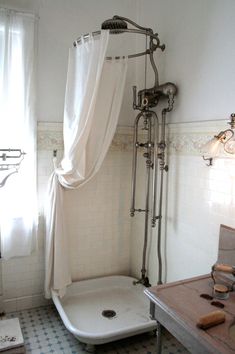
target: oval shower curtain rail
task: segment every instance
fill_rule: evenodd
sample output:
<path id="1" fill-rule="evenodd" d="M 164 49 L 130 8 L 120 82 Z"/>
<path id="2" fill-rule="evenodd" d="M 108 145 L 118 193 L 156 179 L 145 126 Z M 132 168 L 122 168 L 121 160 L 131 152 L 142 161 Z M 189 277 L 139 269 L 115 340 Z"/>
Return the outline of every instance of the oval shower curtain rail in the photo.
<path id="1" fill-rule="evenodd" d="M 148 36 L 153 40 L 154 38 L 157 42 L 157 43 L 153 45 L 151 49 L 147 49 L 146 51 L 134 54 L 129 55 L 126 57 L 130 59 L 132 58 L 139 57 L 144 55 L 149 54 L 156 50 L 158 48 L 160 48 L 163 52 L 165 48 L 165 45 L 160 45 L 160 41 L 158 37 L 158 35 L 146 30 L 136 29 L 118 29 L 119 33 L 130 33 L 141 34 L 147 36 Z M 101 34 L 101 30 L 97 31 L 95 31 L 90 34 L 91 33 L 84 34 L 84 35 L 77 38 L 76 41 L 73 42 L 74 47 L 76 47 L 81 41 L 82 36 L 85 40 L 89 38 L 91 36 L 89 35 L 96 36 Z M 117 33 L 112 33 L 112 29 L 110 29 L 110 34 L 115 34 Z M 112 57 L 108 57 L 105 59 L 112 59 Z M 114 57 L 116 58 L 120 58 L 119 55 L 118 57 Z"/>
<path id="2" fill-rule="evenodd" d="M 158 47 L 164 52 L 165 45 L 160 43 L 160 40 L 157 33 L 154 33 L 152 29 L 150 28 L 143 27 L 139 25 L 133 21 L 127 18 L 120 16 L 115 15 L 113 18 L 104 21 L 101 25 L 101 30 L 95 31 L 84 35 L 77 38 L 77 40 L 73 43 L 75 47 L 81 43 L 82 41 L 87 39 L 91 36 L 95 36 L 100 35 L 102 30 L 109 30 L 109 34 L 116 34 L 116 35 L 124 33 L 131 33 L 144 35 L 146 38 L 145 51 L 125 56 L 129 59 L 149 55 L 149 59 L 154 73 L 154 87 L 159 87 L 158 72 L 153 56 L 153 52 L 154 53 Z M 114 59 L 118 59 L 124 56 L 115 56 Z M 128 24 L 129 24 L 135 28 L 128 28 Z M 147 37 L 149 38 L 148 48 L 147 46 Z M 108 60 L 112 59 L 111 57 L 107 57 Z"/>

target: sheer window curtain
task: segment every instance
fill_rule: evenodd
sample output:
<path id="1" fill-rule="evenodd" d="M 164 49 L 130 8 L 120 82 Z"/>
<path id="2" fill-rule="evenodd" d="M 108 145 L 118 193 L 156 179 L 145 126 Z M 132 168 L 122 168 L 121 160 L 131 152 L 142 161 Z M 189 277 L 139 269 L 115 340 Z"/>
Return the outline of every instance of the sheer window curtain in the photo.
<path id="1" fill-rule="evenodd" d="M 60 164 L 50 178 L 48 194 L 48 201 L 46 211 L 46 265 L 45 294 L 49 299 L 52 290 L 56 291 L 61 297 L 66 293 L 66 286 L 72 282 L 70 270 L 66 228 L 63 209 L 64 205 L 64 190 L 79 188 L 89 181 L 100 168 L 111 143 L 116 129 L 123 96 L 127 67 L 127 58 L 105 60 L 109 37 L 109 31 L 101 31 L 101 36 L 95 37 L 91 35 L 87 41 L 81 38 L 81 42 L 77 47 L 70 50 L 67 80 L 64 115 L 64 155 Z"/>
<path id="2" fill-rule="evenodd" d="M 35 107 L 35 89 L 34 85 L 35 67 L 35 36 L 36 20 L 33 15 L 25 14 L 10 10 L 0 8 L 0 148 L 18 148 L 23 150 L 26 154 L 20 166 L 18 172 L 9 177 L 4 187 L 0 189 L 0 215 L 1 249 L 3 258 L 8 259 L 13 257 L 29 255 L 35 247 L 36 243 L 37 215 L 36 172 L 36 130 Z M 3 172 L 0 170 L 0 182 L 3 177 Z"/>

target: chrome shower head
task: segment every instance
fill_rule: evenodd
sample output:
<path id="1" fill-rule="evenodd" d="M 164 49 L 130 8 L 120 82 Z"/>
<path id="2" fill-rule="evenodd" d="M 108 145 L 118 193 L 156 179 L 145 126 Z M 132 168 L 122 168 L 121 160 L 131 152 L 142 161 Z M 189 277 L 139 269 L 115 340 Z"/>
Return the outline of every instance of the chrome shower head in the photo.
<path id="1" fill-rule="evenodd" d="M 119 18 L 116 16 L 115 16 L 111 19 L 109 19 L 103 22 L 101 26 L 101 29 L 105 29 L 105 30 L 109 29 L 112 34 L 118 34 L 124 32 L 121 30 L 124 30 L 128 28 L 127 25 L 127 23 L 123 20 Z"/>

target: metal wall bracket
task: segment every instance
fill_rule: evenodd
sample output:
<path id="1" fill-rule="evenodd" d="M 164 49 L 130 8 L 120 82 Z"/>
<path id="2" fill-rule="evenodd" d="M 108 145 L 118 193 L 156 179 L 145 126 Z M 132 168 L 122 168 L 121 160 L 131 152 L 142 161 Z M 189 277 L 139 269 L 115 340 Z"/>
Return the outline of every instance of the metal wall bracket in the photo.
<path id="1" fill-rule="evenodd" d="M 213 158 L 206 158 L 203 156 L 202 155 L 203 159 L 204 160 L 209 162 L 205 164 L 208 166 L 212 166 L 213 164 Z"/>

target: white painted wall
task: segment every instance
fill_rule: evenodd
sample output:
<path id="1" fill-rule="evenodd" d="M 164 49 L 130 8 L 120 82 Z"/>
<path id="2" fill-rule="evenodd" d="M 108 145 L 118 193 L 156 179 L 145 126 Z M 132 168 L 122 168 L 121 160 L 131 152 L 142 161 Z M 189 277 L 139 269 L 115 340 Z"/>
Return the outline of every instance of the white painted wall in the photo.
<path id="1" fill-rule="evenodd" d="M 177 84 L 179 91 L 174 111 L 170 117 L 170 122 L 193 121 L 211 119 L 222 119 L 228 117 L 234 110 L 235 84 L 235 48 L 234 44 L 235 30 L 235 24 L 234 20 L 235 6 L 234 0 L 156 0 L 139 0 L 139 24 L 148 25 L 158 32 L 161 40 L 167 45 L 164 53 L 157 55 L 161 58 L 160 77 L 161 82 L 171 81 Z"/>

